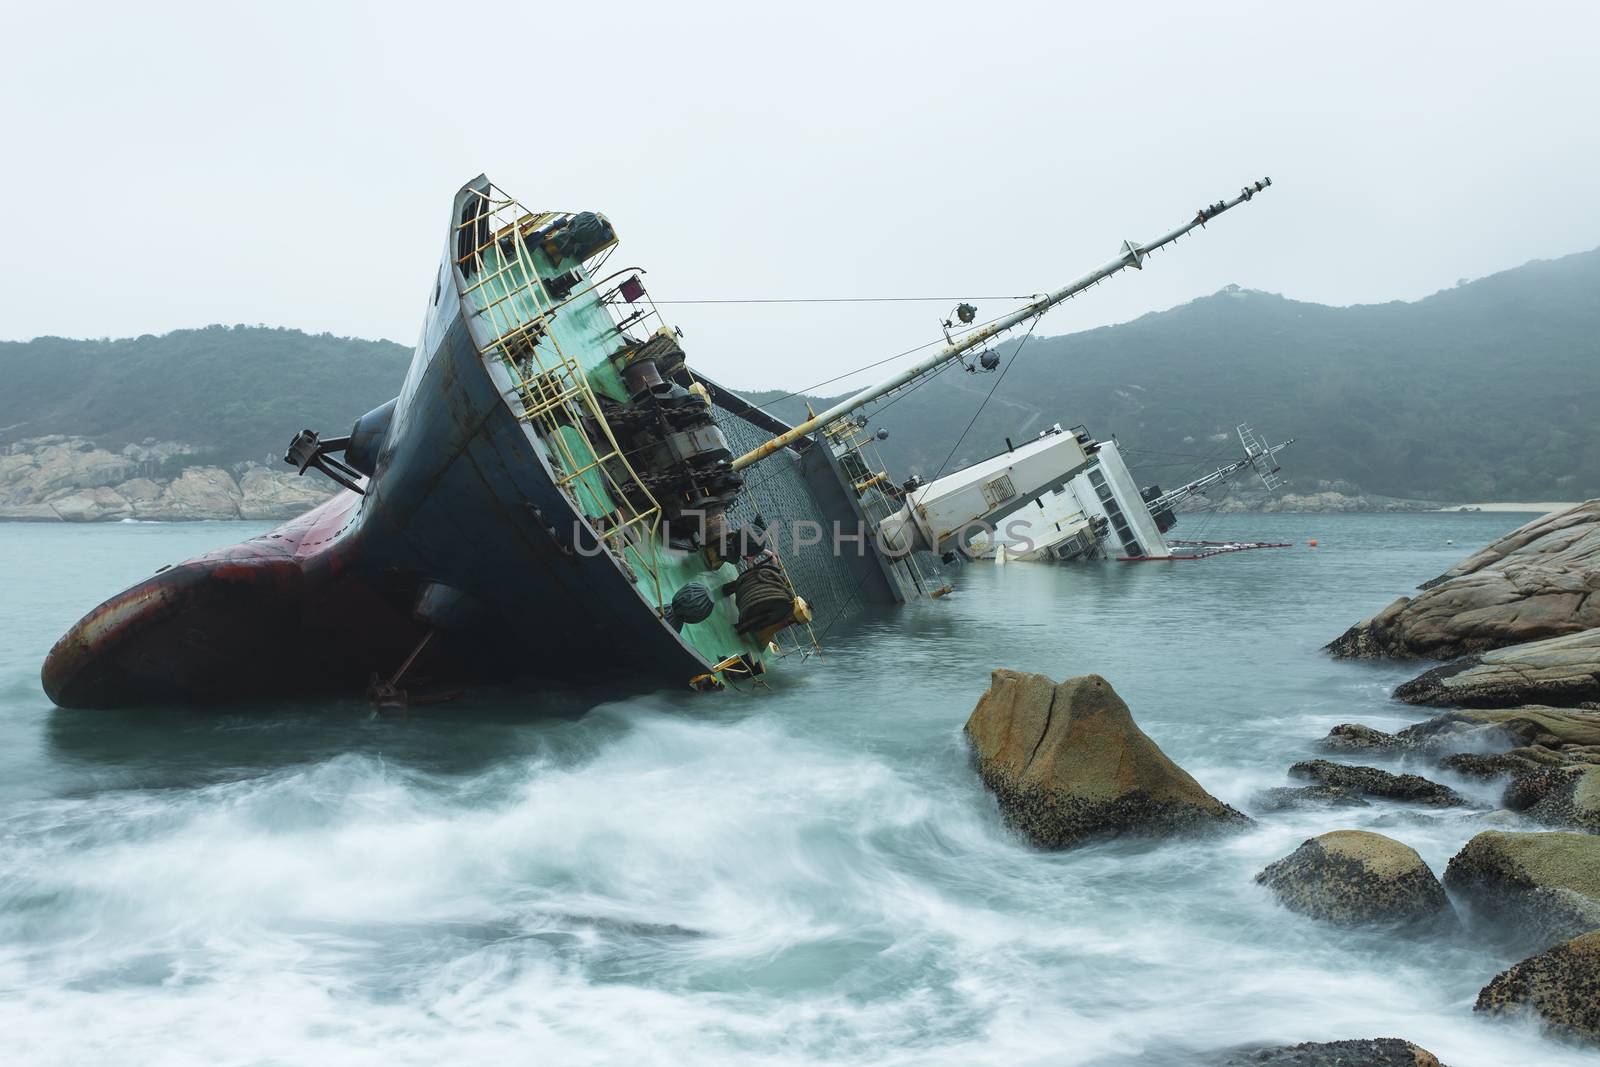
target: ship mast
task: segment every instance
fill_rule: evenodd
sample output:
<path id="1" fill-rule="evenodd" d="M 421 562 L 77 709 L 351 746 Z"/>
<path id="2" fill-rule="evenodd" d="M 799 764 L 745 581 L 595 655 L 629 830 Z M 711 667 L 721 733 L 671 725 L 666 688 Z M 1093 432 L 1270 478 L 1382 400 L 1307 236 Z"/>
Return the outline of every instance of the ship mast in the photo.
<path id="1" fill-rule="evenodd" d="M 1201 208 L 1191 220 L 1150 242 L 1142 244 L 1124 240 L 1120 255 L 1097 269 L 1009 314 L 916 362 L 887 379 L 864 390 L 803 422 L 732 461 L 732 469 L 739 470 L 754 464 L 837 419 L 910 383 L 918 378 L 1018 325 L 1039 317 L 1058 304 L 1126 268 L 1142 269 L 1143 261 L 1147 256 L 1251 197 L 1272 184 L 1269 177 L 1242 188 L 1237 196 Z"/>
<path id="2" fill-rule="evenodd" d="M 1242 424 L 1236 429 L 1245 447 L 1245 456 L 1200 478 L 1147 501 L 1146 506 L 1152 514 L 1168 509 L 1191 496 L 1201 493 L 1219 483 L 1229 480 L 1233 474 L 1247 467 L 1254 467 L 1266 487 L 1270 490 L 1276 489 L 1281 482 L 1276 476 L 1278 472 L 1277 454 L 1295 441 L 1294 437 L 1270 447 L 1257 440 L 1250 428 Z"/>

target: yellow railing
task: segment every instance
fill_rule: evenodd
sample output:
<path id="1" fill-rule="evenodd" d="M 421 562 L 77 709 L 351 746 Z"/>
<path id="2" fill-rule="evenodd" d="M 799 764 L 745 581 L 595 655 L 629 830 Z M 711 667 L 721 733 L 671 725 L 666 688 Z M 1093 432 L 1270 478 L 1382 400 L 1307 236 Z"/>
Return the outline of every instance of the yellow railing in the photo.
<path id="1" fill-rule="evenodd" d="M 630 554 L 651 576 L 658 608 L 663 605 L 656 535 L 663 511 L 625 455 L 602 412 L 583 366 L 564 351 L 550 327 L 554 311 L 565 301 L 553 298 L 538 270 L 526 242 L 526 235 L 563 215 L 530 212 L 492 186 L 478 195 L 478 210 L 458 224 L 457 230 L 486 234 L 488 238 L 455 260 L 467 280 L 464 294 L 489 324 L 491 338 L 482 354 L 499 358 L 512 373 L 523 408 L 521 418 L 536 427 L 557 468 L 557 481 L 580 513 L 586 514 L 613 555 L 627 567 Z M 630 494 L 649 503 L 641 510 L 630 499 Z M 576 449 L 567 430 L 588 447 Z M 588 282 L 580 267 L 580 283 Z M 591 507 L 603 514 L 588 514 Z"/>

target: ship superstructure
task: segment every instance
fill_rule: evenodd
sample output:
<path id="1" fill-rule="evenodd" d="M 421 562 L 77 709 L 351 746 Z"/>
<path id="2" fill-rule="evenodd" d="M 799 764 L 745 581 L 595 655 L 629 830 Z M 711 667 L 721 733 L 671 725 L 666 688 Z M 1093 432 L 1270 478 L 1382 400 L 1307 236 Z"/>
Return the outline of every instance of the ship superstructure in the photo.
<path id="1" fill-rule="evenodd" d="M 1178 523 L 1178 505 L 1229 481 L 1244 470 L 1253 470 L 1269 490 L 1279 487 L 1277 456 L 1293 439 L 1269 447 L 1245 424 L 1235 428 L 1244 451 L 1240 458 L 1169 492 L 1156 485 L 1140 487 L 1115 439 L 1097 444 L 1090 464 L 1060 487 L 1038 495 L 993 531 L 980 532 L 969 543 L 969 555 L 1001 561 L 1062 561 L 1108 559 L 1134 561 L 1188 558 L 1196 544 L 1169 539 L 1167 535 Z"/>

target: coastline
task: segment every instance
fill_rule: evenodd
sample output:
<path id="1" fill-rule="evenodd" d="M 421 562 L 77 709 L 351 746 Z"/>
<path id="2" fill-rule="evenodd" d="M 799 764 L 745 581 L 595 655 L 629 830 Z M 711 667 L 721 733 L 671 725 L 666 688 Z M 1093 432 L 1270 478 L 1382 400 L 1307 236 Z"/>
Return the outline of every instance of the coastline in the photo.
<path id="1" fill-rule="evenodd" d="M 1453 505 L 1435 509 L 1441 512 L 1501 512 L 1545 514 L 1574 507 L 1582 501 L 1570 501 L 1568 502 L 1493 502 Z"/>

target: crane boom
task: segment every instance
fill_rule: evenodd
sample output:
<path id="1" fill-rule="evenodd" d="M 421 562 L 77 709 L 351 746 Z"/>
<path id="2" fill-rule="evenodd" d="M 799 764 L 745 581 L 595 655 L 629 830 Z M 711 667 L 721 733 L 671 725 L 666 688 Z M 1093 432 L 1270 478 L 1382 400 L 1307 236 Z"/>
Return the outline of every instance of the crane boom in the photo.
<path id="1" fill-rule="evenodd" d="M 1147 256 L 1235 206 L 1249 200 L 1272 183 L 1269 177 L 1243 187 L 1239 195 L 1201 208 L 1192 219 L 1150 242 L 1140 244 L 1125 240 L 1119 256 L 1061 288 L 1041 296 L 1018 310 L 1006 315 L 927 356 L 881 382 L 859 392 L 733 460 L 732 468 L 737 471 L 759 461 L 841 417 L 908 384 L 921 376 L 1022 323 L 1039 317 L 1058 304 L 1126 268 L 1142 269 L 1143 261 Z"/>

